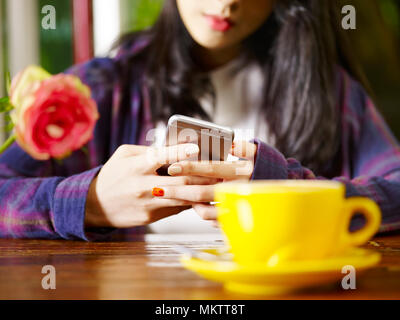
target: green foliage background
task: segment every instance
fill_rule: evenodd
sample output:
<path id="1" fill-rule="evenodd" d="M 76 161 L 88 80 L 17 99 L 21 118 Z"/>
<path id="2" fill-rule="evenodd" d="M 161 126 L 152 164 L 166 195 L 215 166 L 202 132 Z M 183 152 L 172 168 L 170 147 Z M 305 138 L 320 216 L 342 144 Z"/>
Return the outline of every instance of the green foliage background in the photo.
<path id="1" fill-rule="evenodd" d="M 41 12 L 41 8 L 46 5 L 50 5 L 54 6 L 56 10 L 57 26 L 56 30 L 46 30 L 40 27 L 40 62 L 43 68 L 44 68 L 53 74 L 58 73 L 63 71 L 73 64 L 73 52 L 72 29 L 72 19 L 71 0 L 39 0 L 38 12 L 39 16 L 39 21 L 41 21 L 44 15 Z"/>
<path id="2" fill-rule="evenodd" d="M 384 116 L 389 125 L 399 139 L 400 137 L 400 0 L 339 0 L 343 5 L 348 4 L 354 5 L 357 10 L 357 30 L 351 31 L 347 31 L 351 39 L 352 49 L 363 68 L 371 85 L 377 106 Z"/>
<path id="3" fill-rule="evenodd" d="M 153 24 L 157 18 L 161 8 L 162 8 L 163 0 L 122 0 L 121 6 L 122 10 L 125 14 L 122 15 L 122 20 L 121 22 L 123 31 L 132 31 L 141 30 L 147 28 Z"/>

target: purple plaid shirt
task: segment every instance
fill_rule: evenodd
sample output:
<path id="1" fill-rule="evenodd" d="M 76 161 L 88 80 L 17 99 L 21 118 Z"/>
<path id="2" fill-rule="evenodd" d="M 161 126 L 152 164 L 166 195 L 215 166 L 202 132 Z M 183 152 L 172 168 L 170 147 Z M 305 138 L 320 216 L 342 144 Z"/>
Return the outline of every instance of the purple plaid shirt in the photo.
<path id="1" fill-rule="evenodd" d="M 33 159 L 16 144 L 12 145 L 0 158 L 0 238 L 31 238 L 96 240 L 108 235 L 113 229 L 85 229 L 84 223 L 85 205 L 89 186 L 104 164 L 121 144 L 145 144 L 145 134 L 155 126 L 152 122 L 148 95 L 139 75 L 131 85 L 131 101 L 122 100 L 122 90 L 118 77 L 117 62 L 140 49 L 145 43 L 137 42 L 133 47 L 120 53 L 116 58 L 95 59 L 82 65 L 72 67 L 68 72 L 77 75 L 91 88 L 93 97 L 97 103 L 101 117 L 96 126 L 93 139 L 87 144 L 87 152 L 80 150 L 75 152 L 61 163 L 53 161 L 38 161 Z M 339 89 L 338 106 L 341 116 L 342 137 L 340 154 L 334 162 L 339 169 L 339 173 L 317 178 L 313 172 L 302 166 L 296 159 L 287 159 L 277 150 L 256 139 L 258 150 L 253 179 L 332 179 L 342 182 L 346 185 L 347 197 L 366 196 L 377 202 L 382 211 L 383 218 L 380 231 L 385 232 L 400 229 L 400 149 L 398 143 L 372 102 L 361 86 L 341 70 L 339 74 Z M 139 65 L 135 73 L 140 74 Z"/>

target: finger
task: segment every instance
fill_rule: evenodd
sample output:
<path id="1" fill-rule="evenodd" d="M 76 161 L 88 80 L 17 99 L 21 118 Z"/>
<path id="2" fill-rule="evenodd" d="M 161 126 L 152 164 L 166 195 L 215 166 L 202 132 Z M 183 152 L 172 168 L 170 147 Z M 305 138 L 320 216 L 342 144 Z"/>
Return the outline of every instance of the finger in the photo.
<path id="1" fill-rule="evenodd" d="M 215 206 L 210 205 L 196 204 L 197 205 L 193 205 L 193 208 L 196 212 L 203 220 L 214 221 L 217 219 L 217 210 Z"/>
<path id="2" fill-rule="evenodd" d="M 249 179 L 252 174 L 254 166 L 250 161 L 222 162 L 214 161 L 185 161 L 176 163 L 169 167 L 168 172 L 171 176 L 194 176 L 211 177 L 221 179 L 231 180 L 238 179 Z"/>
<path id="3" fill-rule="evenodd" d="M 151 147 L 144 146 L 132 145 L 124 144 L 126 145 L 122 145 L 116 150 L 115 155 L 121 158 L 125 158 L 135 156 L 146 154 L 150 148 Z"/>
<path id="4" fill-rule="evenodd" d="M 246 141 L 235 141 L 232 145 L 232 147 L 230 153 L 235 156 L 241 158 L 249 160 L 254 162 L 255 160 L 257 149 L 257 145 Z"/>
<path id="5" fill-rule="evenodd" d="M 213 178 L 191 176 L 175 177 L 157 177 L 156 179 L 152 176 L 144 176 L 141 181 L 140 185 L 138 185 L 137 181 L 133 181 L 130 183 L 126 184 L 125 190 L 134 190 L 134 196 L 141 199 L 158 197 L 162 196 L 164 191 L 160 188 L 154 187 L 155 185 L 162 186 L 178 186 L 182 187 L 187 186 L 203 186 L 214 185 L 221 182 L 217 179 Z"/>
<path id="6" fill-rule="evenodd" d="M 152 209 L 164 208 L 171 207 L 182 207 L 193 206 L 194 202 L 185 200 L 170 199 L 158 198 L 154 198 L 152 201 Z"/>
<path id="7" fill-rule="evenodd" d="M 195 176 L 179 176 L 177 177 L 161 177 L 157 179 L 157 183 L 158 185 L 167 186 L 174 186 L 195 185 L 214 185 L 220 182 L 221 182 L 221 180 L 216 178 L 205 177 Z"/>
<path id="8" fill-rule="evenodd" d="M 149 170 L 155 171 L 164 165 L 186 160 L 195 159 L 198 155 L 200 151 L 198 145 L 194 144 L 182 144 L 168 147 L 158 148 L 150 148 L 146 154 L 146 161 L 148 165 Z"/>
<path id="9" fill-rule="evenodd" d="M 213 184 L 208 186 L 165 186 L 157 187 L 153 189 L 153 196 L 164 199 L 168 199 L 183 200 L 198 203 L 205 202 L 203 203 L 214 202 L 214 188 Z"/>

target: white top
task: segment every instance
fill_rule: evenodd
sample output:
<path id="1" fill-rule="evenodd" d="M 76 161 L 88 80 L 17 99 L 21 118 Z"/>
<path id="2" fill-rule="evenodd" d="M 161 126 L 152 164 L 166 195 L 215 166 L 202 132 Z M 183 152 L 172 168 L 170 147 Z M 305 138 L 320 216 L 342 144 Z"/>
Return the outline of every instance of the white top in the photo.
<path id="1" fill-rule="evenodd" d="M 264 118 L 260 116 L 260 112 L 262 97 L 263 84 L 262 69 L 257 65 L 251 65 L 234 74 L 234 70 L 237 62 L 234 61 L 210 73 L 210 79 L 216 94 L 215 108 L 213 108 L 211 99 L 207 98 L 200 99 L 200 103 L 204 110 L 210 117 L 211 121 L 219 125 L 231 127 L 235 132 L 235 141 L 243 140 L 248 141 L 256 137 L 263 141 L 268 142 L 267 126 Z M 150 231 L 157 233 L 201 233 L 219 232 L 210 222 L 204 221 L 192 209 L 183 212 L 178 215 L 167 218 L 150 225 Z M 164 142 L 166 127 L 165 123 L 161 122 L 157 124 L 155 135 L 154 145 L 161 146 Z"/>

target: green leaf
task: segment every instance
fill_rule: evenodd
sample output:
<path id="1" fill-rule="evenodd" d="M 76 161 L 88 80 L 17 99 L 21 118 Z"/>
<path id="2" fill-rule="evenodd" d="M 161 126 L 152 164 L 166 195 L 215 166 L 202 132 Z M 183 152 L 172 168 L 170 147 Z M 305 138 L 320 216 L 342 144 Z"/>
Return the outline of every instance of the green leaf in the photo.
<path id="1" fill-rule="evenodd" d="M 0 113 L 3 112 L 8 112 L 12 110 L 13 108 L 12 104 L 10 102 L 8 97 L 3 97 L 5 98 L 0 98 Z"/>
<path id="2" fill-rule="evenodd" d="M 56 163 L 60 166 L 63 166 L 64 162 L 63 159 L 55 159 L 57 158 L 54 159 Z"/>
<path id="3" fill-rule="evenodd" d="M 1 146 L 0 147 L 0 154 L 1 154 L 6 150 L 14 143 L 16 139 L 14 135 L 13 135 L 9 137 L 5 143 Z"/>
<path id="4" fill-rule="evenodd" d="M 87 156 L 89 153 L 88 147 L 84 146 L 85 147 L 81 147 L 81 151 Z"/>
<path id="5" fill-rule="evenodd" d="M 5 121 L 5 125 L 4 127 L 6 132 L 11 132 L 14 128 L 15 126 L 10 115 L 11 114 L 6 113 L 4 117 Z"/>
<path id="6" fill-rule="evenodd" d="M 5 131 L 8 133 L 12 131 L 13 131 L 13 130 L 15 126 L 11 121 L 9 124 L 8 122 L 5 126 Z"/>
<path id="7" fill-rule="evenodd" d="M 8 112 L 12 110 L 13 109 L 12 105 L 8 104 L 3 104 L 5 105 L 0 104 L 0 113 Z"/>

